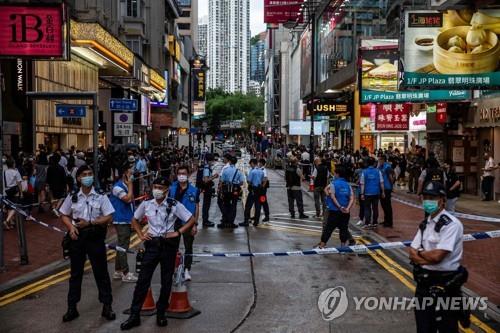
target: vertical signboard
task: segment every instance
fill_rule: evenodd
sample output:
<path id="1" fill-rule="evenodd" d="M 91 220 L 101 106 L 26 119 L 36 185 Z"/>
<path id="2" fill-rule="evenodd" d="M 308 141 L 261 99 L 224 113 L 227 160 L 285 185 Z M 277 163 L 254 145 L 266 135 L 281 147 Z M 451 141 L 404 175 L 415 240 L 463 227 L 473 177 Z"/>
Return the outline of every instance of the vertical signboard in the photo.
<path id="1" fill-rule="evenodd" d="M 195 69 L 197 68 L 193 69 L 193 79 L 194 85 L 193 83 L 194 91 L 194 96 L 193 100 L 196 101 L 205 101 L 206 97 L 205 95 L 206 87 L 206 74 L 204 70 L 202 69 Z"/>
<path id="2" fill-rule="evenodd" d="M 0 4 L 0 57 L 24 57 L 34 59 L 69 59 L 69 47 L 67 39 L 69 29 L 64 4 L 51 5 L 47 4 L 34 5 L 18 4 Z"/>

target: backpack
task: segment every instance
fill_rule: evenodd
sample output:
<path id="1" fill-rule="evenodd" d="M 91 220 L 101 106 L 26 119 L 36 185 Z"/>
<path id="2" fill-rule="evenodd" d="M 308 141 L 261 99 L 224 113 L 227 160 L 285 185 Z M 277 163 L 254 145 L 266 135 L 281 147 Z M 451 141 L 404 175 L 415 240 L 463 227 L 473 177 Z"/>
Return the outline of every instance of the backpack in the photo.
<path id="1" fill-rule="evenodd" d="M 435 181 L 439 182 L 444 185 L 444 171 L 439 168 L 428 168 L 426 171 L 426 176 L 424 182 L 424 184 L 430 181 Z"/>

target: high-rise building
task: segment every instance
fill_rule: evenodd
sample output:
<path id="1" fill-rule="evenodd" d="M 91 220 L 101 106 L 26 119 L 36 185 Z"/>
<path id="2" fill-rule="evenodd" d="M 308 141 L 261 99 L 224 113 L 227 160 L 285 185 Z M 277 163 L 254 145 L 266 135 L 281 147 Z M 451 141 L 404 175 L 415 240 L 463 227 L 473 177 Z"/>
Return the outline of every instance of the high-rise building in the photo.
<path id="1" fill-rule="evenodd" d="M 204 57 L 208 56 L 207 55 L 207 51 L 208 29 L 208 16 L 205 16 L 199 19 L 198 26 L 197 47 L 198 54 Z"/>
<path id="2" fill-rule="evenodd" d="M 176 21 L 179 30 L 179 34 L 183 40 L 184 47 L 188 49 L 196 48 L 197 44 L 198 30 L 198 0 L 178 0 L 177 2 L 180 8 L 181 12 L 180 17 Z M 190 57 L 191 53 L 186 56 Z"/>
<path id="3" fill-rule="evenodd" d="M 265 78 L 265 46 L 266 32 L 263 32 L 255 36 L 251 39 L 250 56 L 250 79 L 259 83 L 264 82 Z"/>
<path id="4" fill-rule="evenodd" d="M 250 56 L 250 20 L 249 16 L 250 6 L 250 0 L 209 0 L 208 46 L 207 51 L 209 71 L 208 76 L 208 86 L 211 88 L 221 88 L 229 92 L 234 92 L 239 91 L 245 93 L 248 91 Z"/>

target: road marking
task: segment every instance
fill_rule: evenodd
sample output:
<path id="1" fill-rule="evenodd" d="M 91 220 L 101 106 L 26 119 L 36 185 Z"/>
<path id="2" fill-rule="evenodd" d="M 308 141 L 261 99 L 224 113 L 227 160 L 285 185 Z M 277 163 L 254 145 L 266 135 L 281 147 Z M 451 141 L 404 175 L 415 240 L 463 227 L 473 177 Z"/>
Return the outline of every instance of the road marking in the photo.
<path id="1" fill-rule="evenodd" d="M 289 226 L 293 226 L 304 227 L 316 229 L 322 230 L 322 227 L 320 226 L 309 225 L 297 223 L 289 223 L 281 221 L 269 221 L 273 224 L 285 225 Z"/>
<path id="2" fill-rule="evenodd" d="M 0 298 L 0 307 L 7 305 L 25 297 L 32 294 L 45 289 L 60 282 L 67 280 L 70 276 L 70 269 L 66 269 L 48 277 L 28 285 L 24 287 L 5 295 Z M 132 243 L 130 244 L 130 248 L 137 246 L 141 241 L 135 234 L 131 239 Z M 107 261 L 112 260 L 116 255 L 116 251 L 110 250 L 107 253 Z M 87 260 L 83 270 L 88 271 L 91 267 L 90 262 Z"/>
<path id="3" fill-rule="evenodd" d="M 271 214 L 272 217 L 279 216 L 291 215 L 290 214 L 289 212 L 285 212 L 287 213 L 283 213 Z M 306 214 L 315 213 L 315 211 L 305 211 L 304 213 Z"/>
<path id="4" fill-rule="evenodd" d="M 259 225 L 258 228 L 262 228 L 274 230 L 285 231 L 293 233 L 306 234 L 304 235 L 316 236 L 320 234 L 321 232 L 316 230 L 312 230 L 301 228 L 295 228 L 278 226 L 264 225 Z"/>
<path id="5" fill-rule="evenodd" d="M 275 219 L 285 220 L 292 221 L 297 221 L 309 223 L 321 224 L 322 226 L 323 222 L 322 221 L 311 219 L 304 219 L 294 218 L 284 217 L 274 216 Z"/>
<path id="6" fill-rule="evenodd" d="M 407 279 L 396 270 L 398 270 L 407 276 L 413 279 L 413 274 L 403 267 L 394 261 L 389 257 L 381 250 L 377 250 L 373 251 L 368 251 L 368 254 L 378 263 L 385 269 L 399 280 L 413 292 L 415 292 L 415 286 L 412 282 Z M 482 330 L 487 333 L 495 333 L 495 331 L 490 327 L 475 316 L 471 314 L 471 323 Z M 472 333 L 475 332 L 471 329 L 463 328 L 460 326 L 461 331 L 468 333 Z M 365 244 L 371 243 L 365 239 L 361 237 L 360 241 Z M 382 260 L 383 257 L 386 261 Z"/>

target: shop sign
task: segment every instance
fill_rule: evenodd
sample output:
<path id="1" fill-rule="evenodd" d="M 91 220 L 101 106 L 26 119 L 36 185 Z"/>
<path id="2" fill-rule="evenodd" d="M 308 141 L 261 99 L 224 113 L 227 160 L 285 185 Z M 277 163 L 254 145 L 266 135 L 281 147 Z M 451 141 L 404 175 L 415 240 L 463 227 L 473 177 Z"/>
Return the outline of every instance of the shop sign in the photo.
<path id="1" fill-rule="evenodd" d="M 494 107 L 486 108 L 486 107 L 479 109 L 478 108 L 479 116 L 479 120 L 482 122 L 495 122 L 500 121 L 500 106 L 496 106 Z"/>
<path id="2" fill-rule="evenodd" d="M 500 36 L 500 30 L 493 27 L 480 28 L 471 33 L 473 26 L 482 25 L 492 22 L 500 21 L 499 11 L 487 10 L 476 11 L 472 9 L 456 10 L 450 8 L 442 11 L 416 10 L 404 10 L 404 23 L 403 44 L 400 63 L 404 64 L 401 86 L 404 88 L 415 87 L 433 89 L 491 89 L 500 87 L 500 64 L 498 60 L 500 53 L 500 46 L 498 40 Z"/>
<path id="3" fill-rule="evenodd" d="M 202 69 L 193 69 L 193 76 L 194 96 L 193 100 L 196 101 L 201 101 L 199 102 L 205 101 L 206 98 L 205 94 L 206 88 L 206 74 L 204 70 Z"/>
<path id="4" fill-rule="evenodd" d="M 298 23 L 302 23 L 303 15 L 299 15 L 301 6 L 304 0 L 264 0 L 264 22 L 274 24 L 284 23 L 292 21 L 295 22 L 299 19 Z"/>
<path id="5" fill-rule="evenodd" d="M 411 105 L 409 104 L 377 104 L 376 125 L 376 130 L 388 130 L 392 131 L 397 130 L 409 130 L 409 113 Z"/>
<path id="6" fill-rule="evenodd" d="M 365 148 L 368 149 L 369 152 L 373 152 L 374 150 L 374 136 L 371 134 L 362 134 L 360 137 L 360 146 Z"/>
<path id="7" fill-rule="evenodd" d="M 115 123 L 114 126 L 114 136 L 126 137 L 130 137 L 133 136 L 133 124 L 121 123 Z"/>
<path id="8" fill-rule="evenodd" d="M 206 107 L 206 102 L 204 101 L 195 101 L 193 104 L 193 118 L 198 119 L 204 116 L 205 116 L 206 112 L 205 105 Z"/>
<path id="9" fill-rule="evenodd" d="M 426 129 L 427 119 L 427 115 L 425 111 L 419 113 L 415 116 L 410 115 L 409 122 L 409 130 L 414 132 L 421 131 L 425 131 Z"/>
<path id="10" fill-rule="evenodd" d="M 471 107 L 468 114 L 467 125 L 469 127 L 493 127 L 500 126 L 500 98 L 484 98 L 477 101 L 477 106 Z"/>
<path id="11" fill-rule="evenodd" d="M 471 98 L 471 94 L 469 90 L 436 90 L 391 92 L 387 91 L 383 92 L 378 92 L 366 90 L 361 90 L 361 103 L 374 102 L 415 102 L 438 101 L 466 100 Z"/>
<path id="12" fill-rule="evenodd" d="M 445 124 L 447 121 L 447 103 L 439 103 L 437 104 L 436 113 L 436 121 L 440 124 Z"/>
<path id="13" fill-rule="evenodd" d="M 66 19 L 64 4 L 50 5 L 0 4 L 0 57 L 21 57 L 33 59 L 69 59 L 68 48 L 66 37 L 68 29 Z"/>
<path id="14" fill-rule="evenodd" d="M 349 105 L 345 103 L 336 103 L 331 101 L 325 100 L 314 101 L 314 115 L 317 116 L 340 116 L 338 115 L 349 113 L 350 111 Z M 306 110 L 306 116 L 309 116 L 310 114 L 309 110 Z"/>

